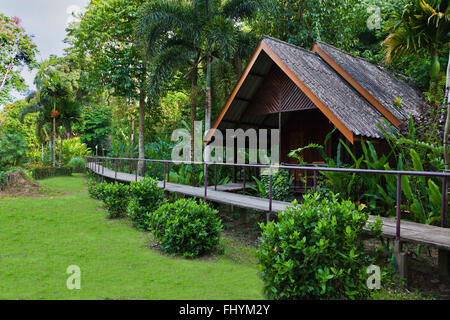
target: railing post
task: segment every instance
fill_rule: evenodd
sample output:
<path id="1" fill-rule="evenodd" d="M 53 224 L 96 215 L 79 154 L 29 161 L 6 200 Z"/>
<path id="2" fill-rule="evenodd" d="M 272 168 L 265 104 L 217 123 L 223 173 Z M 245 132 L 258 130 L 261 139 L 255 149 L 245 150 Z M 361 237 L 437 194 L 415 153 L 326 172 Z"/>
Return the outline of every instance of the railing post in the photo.
<path id="1" fill-rule="evenodd" d="M 245 195 L 246 179 L 246 169 L 244 165 L 243 170 L 243 194 Z"/>
<path id="2" fill-rule="evenodd" d="M 192 166 L 193 174 L 193 185 L 195 188 L 196 184 L 196 172 L 195 165 L 193 162 Z"/>
<path id="3" fill-rule="evenodd" d="M 313 171 L 314 175 L 314 193 L 318 192 L 317 191 L 317 171 L 315 170 Z"/>
<path id="4" fill-rule="evenodd" d="M 204 163 L 204 195 L 205 201 L 207 196 L 207 191 L 208 183 L 207 181 L 208 177 L 208 173 L 207 169 L 208 171 L 207 163 Z"/>
<path id="5" fill-rule="evenodd" d="M 441 227 L 446 228 L 447 226 L 447 219 L 448 207 L 447 188 L 447 178 L 445 175 L 442 179 L 442 195 L 441 222 Z"/>
<path id="6" fill-rule="evenodd" d="M 118 161 L 116 157 L 115 162 L 115 180 L 117 180 L 117 176 L 118 166 Z"/>
<path id="7" fill-rule="evenodd" d="M 138 181 L 138 162 L 139 162 L 137 158 L 135 161 L 135 181 Z"/>
<path id="8" fill-rule="evenodd" d="M 215 189 L 217 192 L 217 164 L 215 164 L 214 167 L 214 172 L 215 174 L 214 179 Z"/>
<path id="9" fill-rule="evenodd" d="M 143 163 L 143 179 L 145 177 L 146 167 L 146 161 L 144 158 Z"/>
<path id="10" fill-rule="evenodd" d="M 164 168 L 164 174 L 163 187 L 165 190 L 166 184 L 166 166 L 167 166 L 166 162 L 163 162 Z"/>
<path id="11" fill-rule="evenodd" d="M 402 188 L 401 173 L 397 174 L 397 195 L 396 206 L 397 204 L 396 213 L 396 240 L 398 241 L 400 240 L 400 236 L 401 210 L 401 194 Z"/>
<path id="12" fill-rule="evenodd" d="M 105 160 L 103 157 L 102 162 L 102 175 L 104 175 Z"/>
<path id="13" fill-rule="evenodd" d="M 269 172 L 270 176 L 269 193 L 269 211 L 267 215 L 267 222 L 271 221 L 270 220 L 270 216 L 272 212 L 272 185 L 273 181 L 272 172 L 272 167 L 270 166 Z"/>
<path id="14" fill-rule="evenodd" d="M 170 162 L 167 163 L 167 170 L 168 168 L 167 172 L 168 170 L 167 175 L 167 181 L 169 184 L 170 180 Z"/>

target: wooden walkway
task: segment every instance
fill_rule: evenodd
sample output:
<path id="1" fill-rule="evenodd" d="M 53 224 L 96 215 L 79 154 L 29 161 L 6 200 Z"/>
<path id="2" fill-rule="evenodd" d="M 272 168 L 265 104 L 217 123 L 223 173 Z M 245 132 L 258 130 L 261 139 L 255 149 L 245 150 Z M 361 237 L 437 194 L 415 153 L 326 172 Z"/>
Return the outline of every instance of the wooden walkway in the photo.
<path id="1" fill-rule="evenodd" d="M 442 250 L 450 251 L 450 229 L 416 223 L 413 222 L 401 221 L 401 240 L 418 244 L 430 245 Z M 207 193 L 206 200 L 235 206 L 243 208 L 256 210 L 265 212 L 269 212 L 269 200 L 252 196 L 216 190 L 212 188 L 208 188 Z M 121 172 L 117 172 L 117 179 L 114 171 L 100 165 L 94 167 L 94 163 L 88 163 L 87 167 L 94 172 L 108 178 L 124 182 L 130 182 L 136 180 L 136 175 Z M 195 187 L 166 182 L 165 190 L 182 194 L 193 197 L 204 198 L 204 187 Z M 383 225 L 382 230 L 383 236 L 390 238 L 395 238 L 396 232 L 396 220 L 382 217 Z M 291 203 L 273 200 L 272 203 L 272 212 L 277 213 L 285 209 Z M 371 215 L 368 222 L 374 222 L 377 217 Z M 159 180 L 159 187 L 163 189 L 164 183 Z M 137 180 L 143 179 L 139 175 Z"/>

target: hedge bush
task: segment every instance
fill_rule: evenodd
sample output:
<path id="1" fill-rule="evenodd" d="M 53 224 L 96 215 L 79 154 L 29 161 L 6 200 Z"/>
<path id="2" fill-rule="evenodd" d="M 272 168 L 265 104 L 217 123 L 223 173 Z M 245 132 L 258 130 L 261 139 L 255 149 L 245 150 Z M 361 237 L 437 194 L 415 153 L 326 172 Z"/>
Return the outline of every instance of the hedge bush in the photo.
<path id="1" fill-rule="evenodd" d="M 219 243 L 220 239 L 220 232 L 222 228 L 221 220 L 217 217 L 218 211 L 213 209 L 203 201 L 199 203 L 191 199 L 180 199 L 173 203 L 166 203 L 152 213 L 147 214 L 148 220 L 147 222 L 149 230 L 151 230 L 156 240 L 161 241 L 161 250 L 167 253 L 179 254 L 184 257 L 191 258 L 213 251 Z"/>
<path id="2" fill-rule="evenodd" d="M 37 180 L 57 176 L 68 176 L 72 175 L 72 169 L 67 167 L 43 167 L 41 168 L 35 168 L 32 170 L 32 174 L 33 178 Z"/>
<path id="3" fill-rule="evenodd" d="M 335 195 L 325 198 L 313 194 L 304 196 L 304 202 L 300 205 L 295 201 L 283 211 L 279 213 L 277 222 L 270 222 L 266 225 L 261 224 L 262 232 L 262 243 L 257 252 L 262 278 L 264 282 L 264 294 L 269 299 L 357 299 L 366 297 L 369 293 L 366 284 L 367 277 L 366 269 L 371 263 L 371 258 L 364 251 L 361 235 L 368 218 L 368 213 L 364 212 L 362 208 L 349 201 L 338 201 Z"/>
<path id="4" fill-rule="evenodd" d="M 99 182 L 94 178 L 90 178 L 88 181 L 88 191 L 90 196 L 95 199 L 102 200 L 104 199 L 104 189 L 107 183 L 105 182 Z"/>
<path id="5" fill-rule="evenodd" d="M 164 191 L 158 187 L 158 181 L 152 178 L 145 177 L 139 181 L 134 181 L 130 183 L 130 200 L 128 204 L 127 211 L 128 216 L 132 219 L 134 224 L 137 228 L 147 230 L 147 226 L 146 222 L 147 218 L 146 213 L 155 211 L 162 203 L 164 198 Z"/>
<path id="6" fill-rule="evenodd" d="M 85 159 L 81 157 L 73 157 L 66 166 L 67 167 L 72 169 L 73 171 L 74 172 L 81 173 L 85 171 L 86 163 Z"/>
<path id="7" fill-rule="evenodd" d="M 129 198 L 129 185 L 124 184 L 116 182 L 114 183 L 106 183 L 104 186 L 102 196 L 103 194 L 103 200 L 108 210 L 109 218 L 117 218 L 122 217 L 125 215 L 128 204 Z"/>

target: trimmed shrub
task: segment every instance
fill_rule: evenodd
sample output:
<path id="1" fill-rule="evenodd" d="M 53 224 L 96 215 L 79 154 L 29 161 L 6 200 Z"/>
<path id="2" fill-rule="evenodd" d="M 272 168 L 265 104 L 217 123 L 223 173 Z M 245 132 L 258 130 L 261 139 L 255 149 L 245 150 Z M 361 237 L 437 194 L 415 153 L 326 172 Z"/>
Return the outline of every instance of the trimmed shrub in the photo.
<path id="1" fill-rule="evenodd" d="M 304 195 L 304 202 L 299 205 L 296 201 L 278 215 L 278 222 L 270 222 L 266 225 L 261 224 L 262 232 L 262 243 L 257 252 L 262 278 L 264 282 L 264 294 L 269 299 L 360 299 L 368 296 L 369 292 L 366 286 L 366 269 L 371 263 L 371 257 L 364 252 L 361 236 L 369 214 L 364 212 L 361 206 L 357 207 L 354 203 L 347 201 L 339 202 L 333 193 L 329 198 L 322 198 L 316 194 Z"/>
<path id="2" fill-rule="evenodd" d="M 73 157 L 66 166 L 67 167 L 72 169 L 74 171 L 72 172 L 81 173 L 85 171 L 86 162 L 84 158 L 80 157 Z"/>
<path id="3" fill-rule="evenodd" d="M 158 181 L 152 178 L 144 178 L 139 181 L 134 181 L 130 183 L 130 200 L 128 204 L 127 211 L 128 216 L 132 219 L 134 224 L 137 228 L 146 230 L 147 228 L 146 222 L 147 218 L 146 213 L 155 211 L 162 203 L 164 198 L 164 191 L 158 187 Z"/>
<path id="4" fill-rule="evenodd" d="M 115 182 L 116 183 L 108 183 L 104 185 L 103 194 L 103 200 L 108 210 L 109 218 L 117 218 L 122 217 L 125 215 L 128 204 L 129 198 L 129 185 L 119 183 Z"/>
<path id="5" fill-rule="evenodd" d="M 156 240 L 161 241 L 161 250 L 167 253 L 179 254 L 187 258 L 192 258 L 202 254 L 210 252 L 216 248 L 220 240 L 220 232 L 222 228 L 221 220 L 217 217 L 218 211 L 213 209 L 206 203 L 201 200 L 199 204 L 195 200 L 189 199 L 180 199 L 173 203 L 167 203 L 162 206 L 152 213 L 147 213 L 148 219 L 147 223 Z"/>
<path id="6" fill-rule="evenodd" d="M 68 176 L 72 175 L 72 170 L 71 168 L 63 167 L 44 167 L 40 168 L 35 168 L 32 170 L 32 174 L 33 178 L 37 180 L 57 176 Z"/>
<path id="7" fill-rule="evenodd" d="M 95 199 L 102 200 L 104 199 L 104 189 L 107 184 L 106 182 L 97 182 L 95 178 L 90 178 L 88 181 L 88 191 L 90 196 Z"/>

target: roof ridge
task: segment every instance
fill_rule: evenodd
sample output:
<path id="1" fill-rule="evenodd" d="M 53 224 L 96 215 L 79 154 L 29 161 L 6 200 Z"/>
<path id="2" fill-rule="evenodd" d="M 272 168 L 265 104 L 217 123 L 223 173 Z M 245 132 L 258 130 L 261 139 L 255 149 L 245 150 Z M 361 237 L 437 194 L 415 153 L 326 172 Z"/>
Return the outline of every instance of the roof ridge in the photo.
<path id="1" fill-rule="evenodd" d="M 310 50 L 308 50 L 302 47 L 289 43 L 285 41 L 265 35 L 264 34 L 262 40 L 267 39 L 280 43 L 284 45 L 292 47 L 295 49 L 300 50 L 307 53 L 317 56 L 318 56 L 316 53 Z"/>
<path id="2" fill-rule="evenodd" d="M 332 48 L 344 54 L 370 64 L 376 67 L 381 71 L 384 72 L 392 78 L 396 80 L 404 83 L 409 86 L 416 91 L 419 95 L 419 96 L 423 95 L 419 92 L 417 85 L 413 82 L 410 81 L 410 76 L 401 72 L 395 71 L 396 70 L 391 70 L 381 64 L 375 63 L 365 58 L 351 54 L 335 46 L 325 42 L 316 39 L 316 43 L 319 43 Z M 403 78 L 405 80 L 399 79 L 398 79 L 397 75 Z"/>

